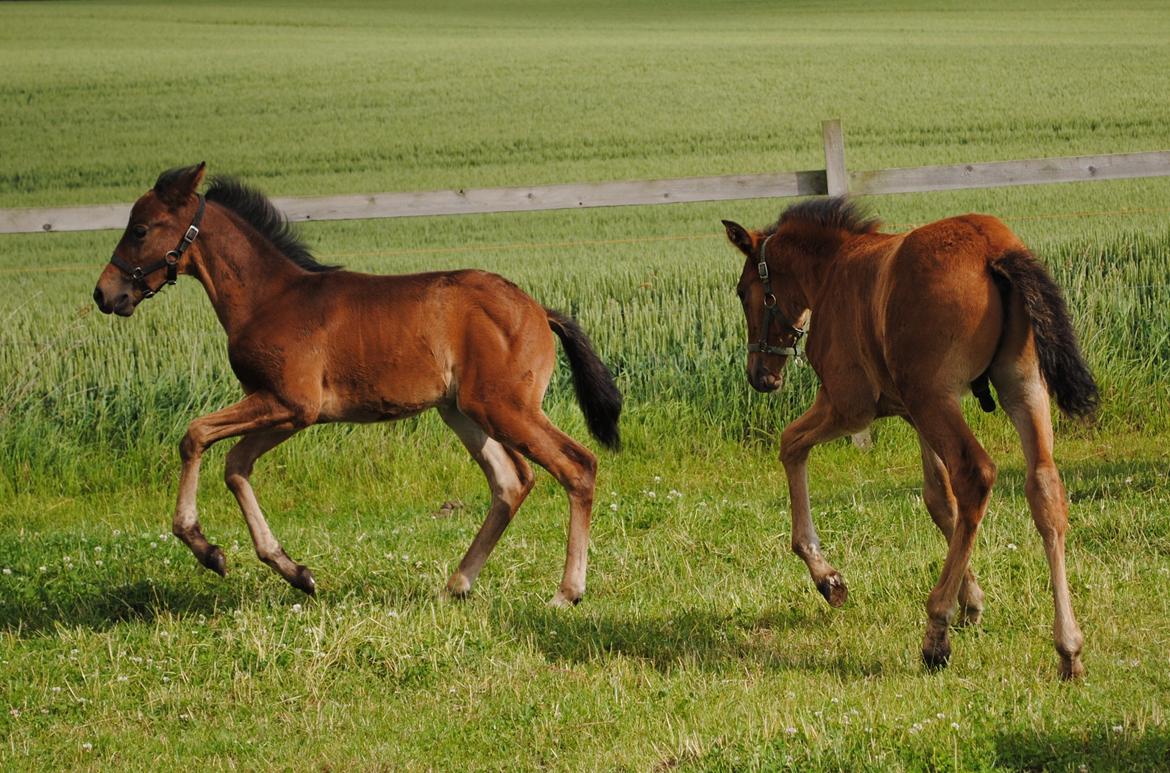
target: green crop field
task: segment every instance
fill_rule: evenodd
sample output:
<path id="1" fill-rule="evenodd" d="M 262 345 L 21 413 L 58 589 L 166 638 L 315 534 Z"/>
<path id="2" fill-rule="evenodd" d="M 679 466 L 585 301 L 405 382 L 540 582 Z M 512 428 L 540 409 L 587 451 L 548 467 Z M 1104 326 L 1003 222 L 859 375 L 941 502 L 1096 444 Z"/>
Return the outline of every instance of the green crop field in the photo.
<path id="1" fill-rule="evenodd" d="M 243 521 L 219 474 L 227 444 L 208 453 L 199 495 L 205 532 L 228 553 L 228 578 L 207 573 L 169 533 L 178 471 L 177 444 L 191 418 L 239 399 L 221 330 L 200 286 L 187 279 L 124 319 L 100 316 L 89 297 L 118 233 L 0 235 L 0 769 L 209 767 L 229 769 L 1165 769 L 1170 753 L 1170 178 L 870 198 L 865 204 L 895 229 L 970 210 L 997 213 L 1044 258 L 1063 287 L 1104 400 L 1096 423 L 1057 422 L 1057 456 L 1070 496 L 1069 570 L 1074 604 L 1086 637 L 1084 680 L 1058 682 L 1047 567 L 1025 503 L 1023 454 L 1004 414 L 967 413 L 1001 470 L 972 564 L 988 599 L 982 626 L 954 631 L 952 666 L 932 675 L 918 661 L 927 600 L 946 548 L 922 505 L 917 444 L 906 425 L 882 422 L 869 453 L 838 442 L 812 453 L 813 513 L 828 555 L 851 586 L 844 609 L 827 608 L 790 550 L 786 483 L 777 461 L 779 431 L 808 405 L 816 382 L 808 367 L 793 367 L 782 394 L 756 395 L 744 380 L 743 321 L 733 289 L 741 264 L 723 238 L 720 217 L 763 227 L 789 200 L 313 224 L 301 229 L 321 259 L 379 273 L 474 266 L 504 273 L 546 304 L 576 314 L 626 393 L 622 453 L 601 452 L 587 597 L 573 610 L 547 609 L 564 557 L 566 497 L 545 473 L 464 603 L 440 592 L 481 521 L 489 496 L 480 472 L 435 415 L 393 425 L 315 427 L 261 460 L 253 481 L 274 532 L 292 556 L 314 569 L 320 593 L 306 599 L 256 560 Z M 820 120 L 842 118 L 851 169 L 1170 149 L 1170 10 L 1162 3 L 936 3 L 560 2 L 237 3 L 12 3 L 0 5 L 0 208 L 131 202 L 167 167 L 200 161 L 282 196 L 746 173 L 821 168 Z M 578 438 L 588 438 L 562 363 L 545 404 L 555 420 Z"/>

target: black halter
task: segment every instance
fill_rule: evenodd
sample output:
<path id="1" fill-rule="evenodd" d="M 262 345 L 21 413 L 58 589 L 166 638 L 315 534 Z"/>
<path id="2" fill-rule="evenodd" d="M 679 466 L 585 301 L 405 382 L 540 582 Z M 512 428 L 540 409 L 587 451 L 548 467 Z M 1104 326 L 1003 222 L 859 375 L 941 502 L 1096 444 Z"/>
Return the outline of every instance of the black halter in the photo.
<path id="1" fill-rule="evenodd" d="M 140 266 L 132 267 L 116 254 L 111 255 L 110 263 L 129 276 L 136 289 L 142 292 L 144 300 L 153 296 L 165 286 L 175 284 L 177 277 L 177 265 L 183 254 L 197 238 L 205 208 L 205 199 L 201 194 L 197 194 L 198 208 L 191 224 L 174 249 L 166 253 L 163 258 L 144 267 Z M 164 268 L 166 269 L 166 280 L 156 288 L 151 288 L 146 281 L 146 277 Z"/>
<path id="2" fill-rule="evenodd" d="M 759 342 L 747 344 L 747 351 L 795 357 L 800 356 L 796 347 L 807 331 L 789 322 L 782 320 L 782 326 L 786 326 L 794 336 L 792 346 L 782 347 L 771 346 L 768 342 L 768 336 L 773 320 L 778 314 L 776 297 L 772 291 L 769 272 L 766 260 L 766 246 L 774 233 L 763 239 L 759 253 L 758 271 L 764 290 L 764 300 L 765 314 Z"/>

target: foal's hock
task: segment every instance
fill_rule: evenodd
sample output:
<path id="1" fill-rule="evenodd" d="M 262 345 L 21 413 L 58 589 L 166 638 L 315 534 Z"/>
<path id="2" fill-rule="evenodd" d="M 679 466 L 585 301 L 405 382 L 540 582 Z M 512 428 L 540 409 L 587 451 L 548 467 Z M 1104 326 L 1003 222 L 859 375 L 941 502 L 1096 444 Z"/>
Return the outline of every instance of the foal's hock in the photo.
<path id="1" fill-rule="evenodd" d="M 318 263 L 265 196 L 229 178 L 214 179 L 204 196 L 197 193 L 204 174 L 204 164 L 167 171 L 133 206 L 127 227 L 93 294 L 102 312 L 130 316 L 140 302 L 186 274 L 202 283 L 227 334 L 229 361 L 246 394 L 241 402 L 192 421 L 180 445 L 182 465 L 173 529 L 205 567 L 226 573 L 224 553 L 204 537 L 195 509 L 200 457 L 211 444 L 228 437 L 242 437 L 227 455 L 225 480 L 240 505 L 260 559 L 305 593 L 315 592 L 312 572 L 290 559 L 267 526 L 248 479 L 256 459 L 307 426 L 325 422 L 372 422 L 405 418 L 435 407 L 489 479 L 492 501 L 485 521 L 447 586 L 452 595 L 466 595 L 502 534 L 534 484 L 528 459 L 546 468 L 568 492 L 570 519 L 566 565 L 553 605 L 575 604 L 585 591 L 587 551 L 596 466 L 595 455 L 553 425 L 540 407 L 556 361 L 554 334 L 562 340 L 573 374 L 575 390 L 591 433 L 605 445 L 617 449 L 622 395 L 583 331 L 571 318 L 545 308 L 501 276 L 472 270 L 395 276 L 359 274 Z"/>

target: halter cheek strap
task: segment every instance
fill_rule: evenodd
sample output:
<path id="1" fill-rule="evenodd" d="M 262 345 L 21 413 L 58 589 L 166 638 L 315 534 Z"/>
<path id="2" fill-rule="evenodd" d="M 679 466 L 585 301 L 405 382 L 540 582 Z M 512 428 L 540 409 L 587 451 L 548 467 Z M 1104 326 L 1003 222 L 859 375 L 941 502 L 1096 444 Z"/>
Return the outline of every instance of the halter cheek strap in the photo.
<path id="1" fill-rule="evenodd" d="M 166 253 L 163 258 L 146 266 L 131 266 L 116 254 L 111 255 L 110 263 L 129 276 L 136 289 L 143 293 L 143 299 L 148 299 L 158 293 L 164 286 L 176 284 L 177 276 L 177 265 L 183 254 L 197 238 L 205 208 L 205 198 L 200 194 L 196 194 L 198 202 L 197 210 L 192 222 L 174 249 Z M 164 282 L 155 288 L 151 288 L 145 277 L 166 268 L 166 276 Z"/>
<path id="2" fill-rule="evenodd" d="M 783 323 L 795 337 L 791 346 L 781 347 L 772 346 L 768 342 L 768 334 L 771 328 L 773 319 L 778 315 L 776 298 L 772 290 L 769 271 L 766 261 L 766 245 L 775 232 L 764 239 L 760 248 L 757 268 L 764 291 L 764 302 L 765 312 L 759 342 L 748 344 L 746 351 L 794 357 L 800 357 L 799 352 L 796 347 L 801 339 L 805 335 L 806 330 L 786 321 Z"/>

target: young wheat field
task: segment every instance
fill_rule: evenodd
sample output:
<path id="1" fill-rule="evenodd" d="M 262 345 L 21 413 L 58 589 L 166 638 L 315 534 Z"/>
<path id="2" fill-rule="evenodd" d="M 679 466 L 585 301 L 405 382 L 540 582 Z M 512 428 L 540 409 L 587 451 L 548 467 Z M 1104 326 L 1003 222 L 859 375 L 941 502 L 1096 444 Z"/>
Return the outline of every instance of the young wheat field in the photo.
<path id="1" fill-rule="evenodd" d="M 1057 458 L 1071 499 L 1068 552 L 1073 603 L 1086 638 L 1084 680 L 1058 681 L 1047 564 L 1027 510 L 1021 448 L 1004 413 L 966 412 L 1001 471 L 971 563 L 987 596 L 983 624 L 954 631 L 951 667 L 932 675 L 919 662 L 926 601 L 946 550 L 922 503 L 918 444 L 906 424 L 884 421 L 868 453 L 840 441 L 812 452 L 812 510 L 828 556 L 850 583 L 847 605 L 829 609 L 792 553 L 778 433 L 810 403 L 816 378 L 795 364 L 781 394 L 756 395 L 744 379 L 744 321 L 733 289 L 743 261 L 725 240 L 720 218 L 764 227 L 792 200 L 310 224 L 300 229 L 321 260 L 384 274 L 471 266 L 504 273 L 544 304 L 576 315 L 626 395 L 621 453 L 601 451 L 587 596 L 572 610 L 547 609 L 564 557 L 567 499 L 544 471 L 465 602 L 447 600 L 442 587 L 482 520 L 489 497 L 482 473 L 435 414 L 395 425 L 314 427 L 261 459 L 253 481 L 276 537 L 318 578 L 318 596 L 305 598 L 256 560 L 244 523 L 220 473 L 228 442 L 207 454 L 199 496 L 204 530 L 228 555 L 226 580 L 204 570 L 169 533 L 179 465 L 177 445 L 191 419 L 239 399 L 222 331 L 200 285 L 184 279 L 126 319 L 101 316 L 89 297 L 119 233 L 0 235 L 0 768 L 435 769 L 1164 769 L 1170 754 L 1170 178 L 879 197 L 863 201 L 893 231 L 971 210 L 996 214 L 1021 235 L 1064 288 L 1084 352 L 1102 387 L 1102 411 L 1092 424 L 1057 420 Z M 851 169 L 1170 149 L 1170 10 L 1162 3 L 989 3 L 875 3 L 429 2 L 236 3 L 25 3 L 0 5 L 0 208 L 131 202 L 166 168 L 201 161 L 277 197 L 822 169 L 820 120 L 842 118 Z M 545 405 L 555 422 L 591 446 L 562 361 Z"/>

